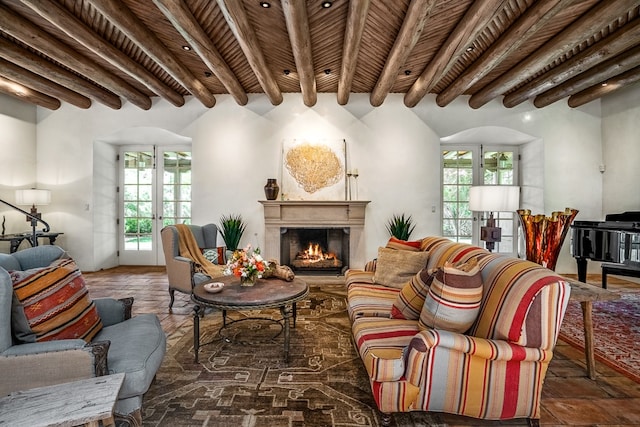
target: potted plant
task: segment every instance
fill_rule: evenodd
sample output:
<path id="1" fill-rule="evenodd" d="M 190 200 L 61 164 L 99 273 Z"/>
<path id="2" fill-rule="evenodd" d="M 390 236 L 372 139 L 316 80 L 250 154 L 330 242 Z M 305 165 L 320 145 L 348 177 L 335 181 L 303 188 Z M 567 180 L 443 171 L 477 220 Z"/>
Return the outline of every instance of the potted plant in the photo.
<path id="1" fill-rule="evenodd" d="M 415 227 L 412 223 L 412 216 L 405 217 L 403 213 L 402 215 L 393 215 L 387 226 L 387 229 L 391 235 L 401 240 L 408 240 Z"/>
<path id="2" fill-rule="evenodd" d="M 228 250 L 230 251 L 234 251 L 238 249 L 240 241 L 245 229 L 245 225 L 240 214 L 237 215 L 223 215 L 220 220 L 220 232 Z"/>

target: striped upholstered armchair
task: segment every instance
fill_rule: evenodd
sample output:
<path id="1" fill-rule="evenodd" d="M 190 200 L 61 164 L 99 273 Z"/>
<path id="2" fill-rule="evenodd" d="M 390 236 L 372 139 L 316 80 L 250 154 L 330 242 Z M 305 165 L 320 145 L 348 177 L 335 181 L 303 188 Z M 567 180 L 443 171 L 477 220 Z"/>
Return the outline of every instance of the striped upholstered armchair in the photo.
<path id="1" fill-rule="evenodd" d="M 383 416 L 383 423 L 388 425 L 394 412 L 419 411 L 443 412 L 483 419 L 503 419 L 526 418 L 534 425 L 539 422 L 542 387 L 569 298 L 570 285 L 552 271 L 531 262 L 488 252 L 483 249 L 437 237 L 429 237 L 421 240 L 420 250 L 429 252 L 426 268 L 403 286 L 376 284 L 381 261 L 368 263 L 365 270 L 349 270 L 346 276 L 349 315 L 351 319 L 354 340 L 368 373 L 374 398 Z M 447 327 L 429 327 L 423 322 L 430 289 L 447 287 L 437 284 L 439 271 L 445 271 L 444 265 L 460 265 L 470 261 L 477 266 L 481 280 L 478 304 L 467 304 L 476 311 L 470 327 L 464 326 L 464 332 L 452 331 Z M 427 296 L 421 299 L 418 285 L 422 285 Z M 398 313 L 403 301 L 404 294 L 404 316 Z M 477 291 L 465 290 L 465 299 Z"/>

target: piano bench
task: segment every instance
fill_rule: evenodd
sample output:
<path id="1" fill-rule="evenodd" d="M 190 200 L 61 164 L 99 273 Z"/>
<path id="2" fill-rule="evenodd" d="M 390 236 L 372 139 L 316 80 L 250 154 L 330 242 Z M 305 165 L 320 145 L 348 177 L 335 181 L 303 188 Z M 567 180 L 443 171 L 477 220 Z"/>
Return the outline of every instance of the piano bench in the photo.
<path id="1" fill-rule="evenodd" d="M 602 269 L 602 286 L 605 290 L 607 287 L 607 275 L 610 274 L 631 277 L 635 277 L 640 278 L 640 267 L 635 266 L 626 264 L 608 263 L 602 263 L 601 267 Z"/>

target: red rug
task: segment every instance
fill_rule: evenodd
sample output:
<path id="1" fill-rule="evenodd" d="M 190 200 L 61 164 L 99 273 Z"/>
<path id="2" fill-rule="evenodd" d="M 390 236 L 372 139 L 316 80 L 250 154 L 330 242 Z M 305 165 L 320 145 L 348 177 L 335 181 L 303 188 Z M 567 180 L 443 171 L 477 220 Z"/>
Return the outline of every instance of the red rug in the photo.
<path id="1" fill-rule="evenodd" d="M 600 362 L 606 365 L 637 382 L 640 382 L 640 292 L 626 292 L 621 292 L 621 300 L 594 302 L 593 307 L 593 314 L 595 358 Z M 560 339 L 579 349 L 584 349 L 584 341 L 583 320 L 581 307 L 578 302 L 570 301 L 560 332 Z"/>

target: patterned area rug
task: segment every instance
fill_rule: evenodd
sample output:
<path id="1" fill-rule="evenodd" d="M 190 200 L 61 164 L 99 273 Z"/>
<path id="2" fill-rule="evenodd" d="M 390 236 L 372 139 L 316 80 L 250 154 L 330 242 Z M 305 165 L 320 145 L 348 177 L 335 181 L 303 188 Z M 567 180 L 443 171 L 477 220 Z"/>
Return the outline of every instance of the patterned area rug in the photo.
<path id="1" fill-rule="evenodd" d="M 322 285 L 312 286 L 309 298 L 299 302 L 296 329 L 291 328 L 290 361 L 288 365 L 283 362 L 283 335 L 270 339 L 280 328 L 272 322 L 245 320 L 232 325 L 223 332 L 233 343 L 218 339 L 217 334 L 222 322 L 220 312 L 208 313 L 201 322 L 201 343 L 211 342 L 200 349 L 198 364 L 194 363 L 192 320 L 185 322 L 168 340 L 168 351 L 154 383 L 144 397 L 143 422 L 145 426 L 184 426 L 275 427 L 380 426 L 380 419 L 371 392 L 366 372 L 352 344 L 349 321 L 346 312 L 344 285 Z M 442 425 L 437 414 L 418 412 L 394 415 L 393 426 L 419 426 Z M 230 312 L 228 316 L 235 320 L 251 317 L 279 318 L 279 310 L 264 310 L 255 312 Z"/>
<path id="2" fill-rule="evenodd" d="M 595 358 L 599 361 L 635 381 L 640 383 L 640 292 L 632 292 L 624 291 L 619 300 L 597 302 L 593 303 L 593 314 Z M 570 301 L 561 329 L 560 339 L 580 349 L 584 349 L 584 338 L 582 310 L 578 302 Z"/>

